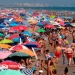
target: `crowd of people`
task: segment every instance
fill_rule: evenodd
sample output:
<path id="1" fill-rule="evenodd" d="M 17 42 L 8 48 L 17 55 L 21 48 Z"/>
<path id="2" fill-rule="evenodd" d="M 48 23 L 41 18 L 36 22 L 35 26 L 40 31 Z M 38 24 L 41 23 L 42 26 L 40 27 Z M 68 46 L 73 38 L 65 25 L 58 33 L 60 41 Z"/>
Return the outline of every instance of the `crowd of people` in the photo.
<path id="1" fill-rule="evenodd" d="M 5 14 L 4 17 L 10 20 L 6 20 L 5 18 L 6 21 L 0 24 L 5 26 L 8 28 L 5 30 L 1 28 L 0 29 L 0 33 L 4 34 L 5 35 L 4 37 L 0 37 L 0 44 L 3 39 L 10 39 L 9 37 L 13 35 L 17 34 L 19 39 L 20 39 L 19 42 L 15 42 L 14 38 L 13 40 L 12 38 L 13 43 L 6 43 L 9 45 L 14 46 L 19 45 L 23 45 L 25 48 L 25 46 L 33 52 L 36 58 L 35 60 L 32 56 L 32 58 L 17 57 L 19 58 L 16 57 L 12 59 L 11 60 L 12 60 L 20 64 L 23 68 L 19 69 L 21 73 L 22 72 L 25 75 L 59 75 L 58 72 L 57 68 L 60 63 L 61 59 L 62 61 L 62 65 L 66 65 L 65 69 L 64 67 L 64 72 L 60 74 L 63 75 L 68 75 L 68 67 L 72 66 L 70 65 L 75 65 L 75 30 L 74 26 L 70 25 L 70 23 L 75 23 L 75 21 L 73 18 L 72 20 L 59 18 L 59 20 L 64 21 L 64 22 L 58 22 L 56 18 L 60 15 L 56 15 L 59 13 L 55 13 L 55 12 L 52 14 L 46 11 L 42 12 L 38 11 L 38 12 L 36 11 L 35 13 L 35 11 L 31 14 L 29 15 L 27 10 L 27 14 L 26 11 L 22 10 L 18 11 L 19 10 L 15 10 L 11 12 L 11 10 L 8 10 L 8 12 L 6 10 L 7 9 L 0 11 L 1 13 L 6 11 L 6 16 Z M 28 26 L 27 25 L 23 31 L 23 28 L 20 28 L 18 31 L 18 28 L 14 30 L 15 29 L 11 27 L 24 26 L 24 25 L 25 24 L 21 25 L 24 21 L 27 21 L 29 23 L 28 17 L 30 17 L 31 20 L 34 19 L 32 23 L 33 23 Z M 36 42 L 38 43 L 38 47 L 33 49 L 35 50 L 34 52 L 32 49 L 32 48 L 27 46 L 28 42 L 30 44 L 34 44 L 33 41 L 29 41 L 29 38 L 32 38 Z M 57 24 L 59 23 L 58 27 L 56 27 L 52 24 L 49 24 L 51 23 L 50 19 L 50 15 L 54 15 L 56 16 L 52 16 L 55 17 L 51 19 L 53 19 L 52 22 L 55 21 L 53 22 Z M 37 23 L 45 23 L 45 21 L 47 21 L 48 24 L 47 25 L 48 26 L 50 27 L 51 25 L 54 27 L 52 28 L 47 28 L 46 29 L 46 24 L 40 24 L 40 25 Z M 11 50 L 11 51 L 12 53 L 19 52 L 17 47 L 17 50 Z M 7 58 L 3 60 L 2 59 L 1 63 L 4 61 L 10 60 L 9 58 Z M 69 12 L 69 14 L 65 12 L 68 15 L 66 16 L 70 15 L 72 16 L 75 14 L 70 14 Z M 65 24 L 65 21 L 69 23 L 68 27 L 66 24 Z M 4 50 L 1 48 L 0 51 L 2 50 L 4 51 L 5 50 L 9 50 L 11 49 L 5 49 Z M 40 29 L 44 30 L 41 32 L 37 31 Z M 16 19 L 17 17 L 21 17 L 20 19 Z M 11 22 L 13 22 L 16 24 L 11 24 Z M 1 22 L 1 21 L 4 18 L 1 18 L 0 21 Z M 45 20 L 44 16 L 45 17 L 48 19 Z M 18 24 L 17 26 L 12 26 L 15 25 Z M 8 15 L 7 17 L 7 13 L 8 13 Z M 40 20 L 37 19 L 39 18 Z M 17 39 L 16 41 L 18 41 Z M 37 24 L 34 24 L 35 23 Z"/>

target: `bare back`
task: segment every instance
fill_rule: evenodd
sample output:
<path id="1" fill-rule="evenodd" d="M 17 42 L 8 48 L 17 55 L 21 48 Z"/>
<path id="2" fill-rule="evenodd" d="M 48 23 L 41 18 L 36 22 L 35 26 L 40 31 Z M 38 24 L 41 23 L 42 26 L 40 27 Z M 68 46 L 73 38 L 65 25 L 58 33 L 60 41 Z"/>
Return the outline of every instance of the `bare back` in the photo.
<path id="1" fill-rule="evenodd" d="M 61 52 L 61 47 L 59 46 L 57 47 L 56 48 L 56 52 Z"/>
<path id="2" fill-rule="evenodd" d="M 66 52 L 69 53 L 73 53 L 73 50 L 70 48 L 68 48 Z"/>

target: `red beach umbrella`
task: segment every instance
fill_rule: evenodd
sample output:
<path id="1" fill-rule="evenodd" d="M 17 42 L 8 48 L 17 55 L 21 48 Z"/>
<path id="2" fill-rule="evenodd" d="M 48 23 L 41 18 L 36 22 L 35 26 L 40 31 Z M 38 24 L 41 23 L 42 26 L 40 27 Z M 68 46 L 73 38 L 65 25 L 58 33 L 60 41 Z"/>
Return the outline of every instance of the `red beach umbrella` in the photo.
<path id="1" fill-rule="evenodd" d="M 50 25 L 46 25 L 45 28 L 55 28 L 55 26 L 51 24 Z"/>
<path id="2" fill-rule="evenodd" d="M 16 45 L 14 46 L 8 50 L 17 51 L 23 49 L 28 50 L 30 49 L 23 45 Z"/>
<path id="3" fill-rule="evenodd" d="M 0 65 L 4 65 L 9 67 L 7 68 L 10 69 L 19 70 L 20 68 L 20 64 L 17 63 L 12 61 L 5 61 L 0 64 Z"/>
<path id="4" fill-rule="evenodd" d="M 28 28 L 25 26 L 14 26 L 16 27 L 11 27 L 9 31 L 18 30 L 16 31 L 26 30 Z"/>
<path id="5" fill-rule="evenodd" d="M 9 39 L 12 40 L 15 38 L 18 38 L 19 36 L 19 34 L 14 34 L 10 36 Z"/>

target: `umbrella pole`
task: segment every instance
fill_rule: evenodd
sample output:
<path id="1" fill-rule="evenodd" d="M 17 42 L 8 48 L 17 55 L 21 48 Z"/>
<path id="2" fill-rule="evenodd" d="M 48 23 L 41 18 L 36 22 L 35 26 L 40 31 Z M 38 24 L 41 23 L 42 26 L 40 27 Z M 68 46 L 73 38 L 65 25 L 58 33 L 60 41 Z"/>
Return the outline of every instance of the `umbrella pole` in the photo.
<path id="1" fill-rule="evenodd" d="M 22 44 L 22 41 L 20 37 L 20 44 Z"/>
<path id="2" fill-rule="evenodd" d="M 33 47 L 32 48 L 32 49 L 36 58 L 37 60 L 38 58 Z"/>

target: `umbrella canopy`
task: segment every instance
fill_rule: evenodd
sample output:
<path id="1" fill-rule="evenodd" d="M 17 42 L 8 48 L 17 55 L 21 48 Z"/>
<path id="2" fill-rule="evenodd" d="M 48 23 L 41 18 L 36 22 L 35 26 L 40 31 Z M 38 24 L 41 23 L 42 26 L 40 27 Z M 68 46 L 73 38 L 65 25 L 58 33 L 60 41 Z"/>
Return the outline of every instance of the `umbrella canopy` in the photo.
<path id="1" fill-rule="evenodd" d="M 0 37 L 4 37 L 5 35 L 2 33 L 0 33 Z"/>
<path id="2" fill-rule="evenodd" d="M 1 51 L 0 54 L 0 59 L 5 59 L 6 58 L 11 54 L 13 54 L 9 51 Z"/>
<path id="3" fill-rule="evenodd" d="M 75 23 L 71 23 L 71 26 L 75 27 Z"/>
<path id="4" fill-rule="evenodd" d="M 11 40 L 15 38 L 19 38 L 19 34 L 14 34 L 10 36 L 9 39 Z"/>
<path id="5" fill-rule="evenodd" d="M 54 19 L 56 16 L 55 15 L 51 15 L 50 18 Z"/>
<path id="6" fill-rule="evenodd" d="M 10 57 L 17 57 L 15 56 L 20 57 L 29 57 L 31 56 L 23 52 L 16 52 L 14 53 L 9 55 L 8 57 L 12 58 Z"/>
<path id="7" fill-rule="evenodd" d="M 33 36 L 31 35 L 33 34 L 28 31 L 24 31 L 23 34 L 29 36 Z"/>
<path id="8" fill-rule="evenodd" d="M 30 49 L 25 46 L 21 45 L 16 45 L 14 46 L 8 50 L 14 50 L 15 51 L 23 49 L 25 50 L 29 50 Z"/>
<path id="9" fill-rule="evenodd" d="M 0 75 L 25 75 L 20 72 L 21 71 L 11 70 L 2 70 L 0 73 Z"/>
<path id="10" fill-rule="evenodd" d="M 55 28 L 55 26 L 51 24 L 50 25 L 46 25 L 45 28 Z"/>
<path id="11" fill-rule="evenodd" d="M 8 49 L 12 47 L 11 46 L 6 44 L 0 44 L 0 48 Z"/>
<path id="12" fill-rule="evenodd" d="M 1 40 L 0 43 L 4 43 L 2 44 L 9 43 L 13 43 L 13 41 L 8 39 L 3 39 L 5 40 Z"/>
<path id="13" fill-rule="evenodd" d="M 0 63 L 2 64 L 0 65 L 4 65 L 8 66 L 8 69 L 11 69 L 18 70 L 20 66 L 21 65 L 17 63 L 12 61 L 5 61 Z"/>
<path id="14" fill-rule="evenodd" d="M 18 26 L 18 23 L 12 22 L 14 23 L 10 23 L 9 26 Z"/>
<path id="15" fill-rule="evenodd" d="M 38 29 L 37 32 L 46 32 L 46 30 L 42 29 Z"/>
<path id="16" fill-rule="evenodd" d="M 20 38 L 15 38 L 14 37 L 13 42 L 15 42 L 19 43 L 20 42 Z"/>
<path id="17" fill-rule="evenodd" d="M 19 52 L 23 52 L 31 56 L 35 56 L 33 52 L 30 50 L 19 50 Z"/>
<path id="18" fill-rule="evenodd" d="M 22 26 L 18 26 L 12 27 L 10 28 L 11 32 L 13 30 L 21 31 L 22 30 L 26 30 L 27 28 L 28 27 L 24 26 L 20 25 Z"/>
<path id="19" fill-rule="evenodd" d="M 44 26 L 44 24 L 42 22 L 38 22 L 38 26 Z"/>
<path id="20" fill-rule="evenodd" d="M 26 43 L 25 46 L 30 47 L 38 47 L 38 45 L 32 42 L 28 42 L 30 43 Z"/>
<path id="21" fill-rule="evenodd" d="M 42 47 L 41 46 L 38 42 L 26 42 L 25 45 L 28 44 L 33 46 L 33 45 L 38 47 Z"/>
<path id="22" fill-rule="evenodd" d="M 64 22 L 62 18 L 56 18 L 55 21 L 60 22 Z"/>
<path id="23" fill-rule="evenodd" d="M 28 41 L 31 42 L 35 42 L 35 39 L 32 38 L 28 38 Z"/>

